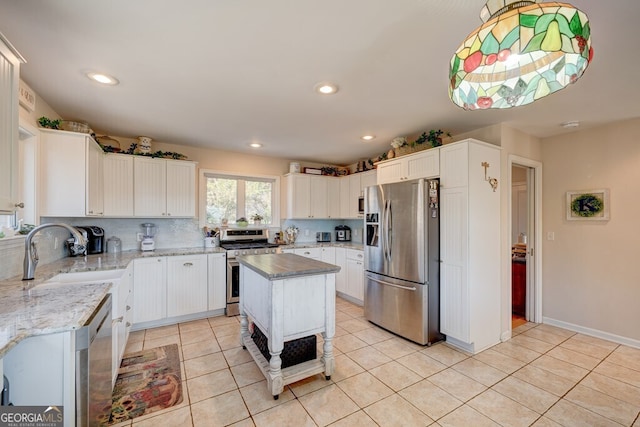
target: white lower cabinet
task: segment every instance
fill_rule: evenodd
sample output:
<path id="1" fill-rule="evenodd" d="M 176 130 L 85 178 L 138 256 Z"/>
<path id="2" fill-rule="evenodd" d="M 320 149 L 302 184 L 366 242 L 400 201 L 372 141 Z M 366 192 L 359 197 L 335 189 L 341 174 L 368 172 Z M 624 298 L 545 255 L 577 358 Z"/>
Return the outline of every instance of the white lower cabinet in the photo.
<path id="1" fill-rule="evenodd" d="M 75 360 L 73 332 L 63 332 L 30 337 L 21 341 L 4 356 L 2 361 L 4 374 L 10 382 L 10 398 L 12 403 L 17 406 L 64 406 L 65 427 L 74 425 L 75 417 Z"/>
<path id="2" fill-rule="evenodd" d="M 134 260 L 134 281 L 133 292 L 134 314 L 133 319 L 135 324 L 159 320 L 166 318 L 167 314 L 167 292 L 166 269 L 166 257 L 155 257 L 153 258 L 142 258 Z"/>
<path id="3" fill-rule="evenodd" d="M 340 270 L 336 275 L 336 291 L 341 294 L 347 294 L 347 285 L 346 262 L 346 249 L 343 247 L 335 247 L 335 264 L 342 268 Z"/>
<path id="4" fill-rule="evenodd" d="M 123 272 L 119 280 L 113 280 L 113 286 L 111 291 L 112 299 L 112 387 L 115 383 L 119 367 L 123 357 L 132 323 L 132 317 L 133 312 L 132 307 L 133 264 L 130 264 Z"/>
<path id="5" fill-rule="evenodd" d="M 346 294 L 356 300 L 362 305 L 364 301 L 364 260 L 363 251 L 352 249 L 346 249 L 346 263 L 347 285 Z"/>
<path id="6" fill-rule="evenodd" d="M 207 262 L 207 255 L 187 255 L 185 256 L 173 256 L 167 258 L 167 317 L 174 317 L 207 311 L 208 303 Z"/>
<path id="7" fill-rule="evenodd" d="M 208 310 L 224 310 L 226 307 L 226 254 L 224 253 L 207 254 L 208 260 Z"/>
<path id="8" fill-rule="evenodd" d="M 216 253 L 146 258 L 135 259 L 134 267 L 133 305 L 134 309 L 133 322 L 136 329 L 174 323 L 181 321 L 210 315 L 209 311 L 224 309 L 226 305 L 226 253 Z M 156 325 L 146 323 L 156 321 Z"/>

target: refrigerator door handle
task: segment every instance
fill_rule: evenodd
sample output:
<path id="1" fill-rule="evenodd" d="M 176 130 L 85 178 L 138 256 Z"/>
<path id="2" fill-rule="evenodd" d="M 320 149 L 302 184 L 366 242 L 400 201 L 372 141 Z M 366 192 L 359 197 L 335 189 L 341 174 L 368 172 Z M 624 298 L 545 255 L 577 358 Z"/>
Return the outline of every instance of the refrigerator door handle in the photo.
<path id="1" fill-rule="evenodd" d="M 383 219 L 383 229 L 384 243 L 383 241 L 384 256 L 387 262 L 391 262 L 391 246 L 392 242 L 391 229 L 390 225 L 391 223 L 391 201 L 386 199 L 384 204 Z"/>
<path id="2" fill-rule="evenodd" d="M 370 276 L 367 276 L 368 280 L 370 280 L 374 282 L 388 286 L 389 286 L 406 290 L 412 291 L 416 291 L 417 289 L 415 286 L 411 287 L 404 286 L 395 284 L 374 278 Z"/>

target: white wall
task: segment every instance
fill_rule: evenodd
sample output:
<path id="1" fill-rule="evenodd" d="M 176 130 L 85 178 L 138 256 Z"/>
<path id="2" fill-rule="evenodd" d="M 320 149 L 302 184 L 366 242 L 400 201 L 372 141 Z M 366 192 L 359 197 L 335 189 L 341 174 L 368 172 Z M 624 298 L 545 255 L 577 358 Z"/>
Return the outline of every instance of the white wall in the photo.
<path id="1" fill-rule="evenodd" d="M 546 320 L 563 322 L 636 340 L 635 345 L 640 345 L 640 270 L 636 264 L 640 239 L 640 227 L 638 223 L 640 208 L 640 119 L 633 119 L 594 129 L 580 131 L 563 136 L 545 139 L 542 145 L 544 168 L 544 233 L 555 232 L 555 241 L 544 241 L 543 270 L 544 289 L 543 302 L 543 314 Z M 610 188 L 611 203 L 610 220 L 606 222 L 567 221 L 565 210 L 566 191 Z"/>

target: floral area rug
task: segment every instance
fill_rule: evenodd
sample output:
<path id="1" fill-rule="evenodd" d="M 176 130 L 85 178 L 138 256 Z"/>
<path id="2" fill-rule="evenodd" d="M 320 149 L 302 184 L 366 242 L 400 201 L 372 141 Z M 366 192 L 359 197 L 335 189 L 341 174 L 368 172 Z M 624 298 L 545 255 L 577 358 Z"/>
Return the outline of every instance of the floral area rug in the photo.
<path id="1" fill-rule="evenodd" d="M 174 344 L 129 354 L 123 358 L 113 392 L 113 400 L 111 416 L 103 425 L 111 425 L 173 406 L 183 402 L 180 365 L 178 346 Z"/>

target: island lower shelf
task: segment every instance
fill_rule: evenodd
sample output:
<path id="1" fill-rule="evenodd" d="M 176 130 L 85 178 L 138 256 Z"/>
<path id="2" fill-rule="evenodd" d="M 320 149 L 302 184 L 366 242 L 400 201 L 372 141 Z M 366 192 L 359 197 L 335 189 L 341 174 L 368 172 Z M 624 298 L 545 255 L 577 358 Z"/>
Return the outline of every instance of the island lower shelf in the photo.
<path id="1" fill-rule="evenodd" d="M 284 386 L 322 372 L 328 380 L 334 371 L 334 359 L 332 341 L 335 331 L 335 272 L 339 270 L 338 266 L 304 258 L 293 254 L 267 254 L 238 257 L 240 268 L 240 302 L 241 344 L 248 351 L 267 380 L 267 387 L 276 400 L 283 390 Z M 323 341 L 322 353 L 318 358 L 300 363 L 283 369 L 281 355 L 284 348 L 284 342 L 318 333 L 322 334 Z M 271 358 L 268 362 L 253 340 L 249 331 L 249 319 L 267 336 L 269 353 Z M 282 267 L 292 268 L 285 272 L 281 271 Z"/>

